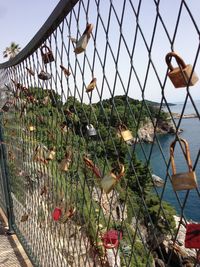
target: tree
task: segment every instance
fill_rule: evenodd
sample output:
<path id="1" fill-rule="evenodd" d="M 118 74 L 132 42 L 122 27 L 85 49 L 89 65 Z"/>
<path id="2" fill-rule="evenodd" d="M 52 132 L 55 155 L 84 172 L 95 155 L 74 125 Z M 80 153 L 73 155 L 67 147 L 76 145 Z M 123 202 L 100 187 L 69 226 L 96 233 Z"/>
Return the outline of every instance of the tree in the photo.
<path id="1" fill-rule="evenodd" d="M 3 53 L 4 58 L 10 57 L 9 58 L 9 59 L 13 58 L 19 53 L 21 48 L 20 48 L 19 44 L 14 43 L 16 42 L 11 42 L 11 43 L 10 47 L 6 47 L 5 51 Z"/>

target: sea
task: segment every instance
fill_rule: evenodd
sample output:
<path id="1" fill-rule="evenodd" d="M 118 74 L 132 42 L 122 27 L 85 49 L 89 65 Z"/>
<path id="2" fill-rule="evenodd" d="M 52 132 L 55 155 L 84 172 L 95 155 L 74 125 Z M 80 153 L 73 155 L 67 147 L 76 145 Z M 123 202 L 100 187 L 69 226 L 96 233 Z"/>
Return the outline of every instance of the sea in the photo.
<path id="1" fill-rule="evenodd" d="M 176 191 L 177 195 L 175 193 L 169 180 L 166 175 L 167 169 L 166 165 L 169 161 L 170 153 L 169 155 L 170 145 L 173 140 L 174 140 L 175 136 L 170 134 L 167 134 L 158 136 L 158 141 L 153 144 L 143 144 L 142 147 L 138 144 L 136 148 L 136 152 L 137 156 L 140 160 L 145 161 L 144 153 L 148 159 L 150 156 L 150 164 L 152 173 L 160 177 L 164 180 L 167 179 L 166 187 L 157 189 L 158 194 L 175 208 L 178 215 L 182 212 L 180 206 L 184 207 L 183 209 L 183 213 L 186 219 L 194 221 L 200 223 L 200 193 L 199 195 L 196 189 L 190 190 L 187 198 L 187 190 Z M 195 171 L 198 183 L 199 191 L 200 189 L 200 120 L 197 118 L 186 118 L 181 120 L 180 128 L 184 131 L 179 136 L 186 139 L 189 145 L 193 167 L 195 164 Z M 177 173 L 187 172 L 188 170 L 185 158 L 179 145 L 177 145 L 174 152 L 175 156 L 175 161 Z M 191 102 L 187 102 L 185 109 L 183 114 L 196 114 L 195 110 Z M 175 103 L 176 105 L 170 107 L 171 112 L 176 113 L 181 113 L 183 109 L 183 103 Z M 196 100 L 195 104 L 198 111 L 200 114 L 200 100 Z M 175 119 L 176 126 L 179 122 L 179 119 Z M 171 167 L 169 165 L 169 173 L 172 174 Z"/>

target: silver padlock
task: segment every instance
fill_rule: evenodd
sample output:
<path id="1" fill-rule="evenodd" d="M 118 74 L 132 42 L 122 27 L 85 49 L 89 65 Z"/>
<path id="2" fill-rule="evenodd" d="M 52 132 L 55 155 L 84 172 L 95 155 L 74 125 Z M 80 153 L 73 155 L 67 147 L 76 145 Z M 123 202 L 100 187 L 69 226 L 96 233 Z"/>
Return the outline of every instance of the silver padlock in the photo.
<path id="1" fill-rule="evenodd" d="M 96 136 L 97 135 L 97 131 L 96 130 L 92 124 L 90 124 L 86 126 L 88 136 Z"/>
<path id="2" fill-rule="evenodd" d="M 198 80 L 198 77 L 194 70 L 192 74 L 193 66 L 191 65 L 186 65 L 182 58 L 176 53 L 175 52 L 171 52 L 167 54 L 165 59 L 167 64 L 170 71 L 169 70 L 168 76 L 172 82 L 175 87 L 176 88 L 187 87 L 189 84 L 189 86 L 193 86 Z M 171 58 L 174 57 L 179 66 L 179 67 L 174 68 L 171 63 Z"/>

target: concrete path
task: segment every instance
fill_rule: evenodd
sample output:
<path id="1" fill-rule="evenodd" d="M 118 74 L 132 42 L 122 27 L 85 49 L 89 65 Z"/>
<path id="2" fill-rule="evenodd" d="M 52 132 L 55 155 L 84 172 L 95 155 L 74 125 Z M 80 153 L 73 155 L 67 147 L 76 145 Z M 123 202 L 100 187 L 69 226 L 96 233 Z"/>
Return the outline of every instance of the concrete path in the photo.
<path id="1" fill-rule="evenodd" d="M 8 236 L 6 233 L 7 228 L 6 225 L 6 219 L 2 213 L 2 211 L 0 208 L 0 267 L 31 267 L 33 266 L 29 260 L 23 249 L 16 236 L 17 235 Z"/>

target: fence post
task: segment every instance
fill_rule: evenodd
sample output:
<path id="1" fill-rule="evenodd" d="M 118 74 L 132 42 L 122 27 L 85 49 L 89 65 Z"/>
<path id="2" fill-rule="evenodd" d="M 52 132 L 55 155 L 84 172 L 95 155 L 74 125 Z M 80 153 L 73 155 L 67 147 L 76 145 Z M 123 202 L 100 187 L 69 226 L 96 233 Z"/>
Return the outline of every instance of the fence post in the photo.
<path id="1" fill-rule="evenodd" d="M 9 228 L 7 232 L 8 235 L 14 234 L 13 226 L 14 220 L 13 206 L 12 202 L 10 186 L 10 182 L 9 169 L 7 163 L 6 149 L 4 141 L 3 129 L 2 124 L 3 112 L 0 112 L 0 165 L 2 172 L 2 180 L 5 194 L 6 208 L 8 223 Z"/>

